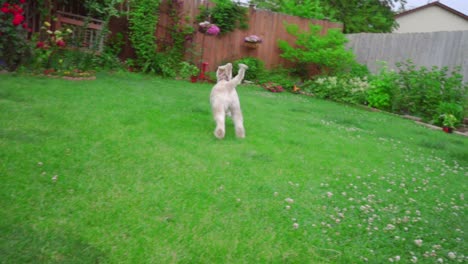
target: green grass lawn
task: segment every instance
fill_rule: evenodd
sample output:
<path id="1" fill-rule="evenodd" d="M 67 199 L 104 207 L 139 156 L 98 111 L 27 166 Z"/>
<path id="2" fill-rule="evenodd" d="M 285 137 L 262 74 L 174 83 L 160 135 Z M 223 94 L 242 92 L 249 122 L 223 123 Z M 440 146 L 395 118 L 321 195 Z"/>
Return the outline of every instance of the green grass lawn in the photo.
<path id="1" fill-rule="evenodd" d="M 376 112 L 288 93 L 274 94 L 253 86 L 238 87 L 245 119 L 246 139 L 236 139 L 231 121 L 227 122 L 226 138 L 218 141 L 213 134 L 214 127 L 209 104 L 210 84 L 198 84 L 132 74 L 100 74 L 95 81 L 71 81 L 40 77 L 3 74 L 0 78 L 0 263 L 380 263 L 410 263 L 467 262 L 468 254 L 466 240 L 467 204 L 464 198 L 468 173 L 468 138 L 432 130 L 390 114 Z"/>

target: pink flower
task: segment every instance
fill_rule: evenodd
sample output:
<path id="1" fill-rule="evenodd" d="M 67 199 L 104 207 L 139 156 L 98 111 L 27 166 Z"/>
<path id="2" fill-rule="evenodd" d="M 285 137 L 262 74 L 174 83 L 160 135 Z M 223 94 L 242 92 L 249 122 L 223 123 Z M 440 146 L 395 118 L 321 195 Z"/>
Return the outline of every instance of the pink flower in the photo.
<path id="1" fill-rule="evenodd" d="M 26 3 L 26 0 L 20 0 L 21 5 L 22 4 Z"/>
<path id="2" fill-rule="evenodd" d="M 220 28 L 217 26 L 213 24 L 213 25 L 210 26 L 206 32 L 207 34 L 216 36 L 217 35 L 220 33 Z"/>
<path id="3" fill-rule="evenodd" d="M 60 39 L 56 41 L 57 46 L 62 47 L 64 47 L 66 45 L 65 41 L 64 41 L 61 39 Z"/>

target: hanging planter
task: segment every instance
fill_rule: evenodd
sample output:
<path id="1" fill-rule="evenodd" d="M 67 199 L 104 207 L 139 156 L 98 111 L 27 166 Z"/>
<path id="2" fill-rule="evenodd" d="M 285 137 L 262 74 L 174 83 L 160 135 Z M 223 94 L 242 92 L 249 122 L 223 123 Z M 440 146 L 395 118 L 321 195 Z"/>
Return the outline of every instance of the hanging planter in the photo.
<path id="1" fill-rule="evenodd" d="M 258 48 L 259 44 L 262 43 L 262 38 L 256 35 L 251 35 L 249 36 L 244 38 L 244 46 L 246 46 L 248 48 L 254 49 Z"/>
<path id="2" fill-rule="evenodd" d="M 251 49 L 255 49 L 258 48 L 259 44 L 260 43 L 250 42 L 244 42 L 244 46 Z"/>

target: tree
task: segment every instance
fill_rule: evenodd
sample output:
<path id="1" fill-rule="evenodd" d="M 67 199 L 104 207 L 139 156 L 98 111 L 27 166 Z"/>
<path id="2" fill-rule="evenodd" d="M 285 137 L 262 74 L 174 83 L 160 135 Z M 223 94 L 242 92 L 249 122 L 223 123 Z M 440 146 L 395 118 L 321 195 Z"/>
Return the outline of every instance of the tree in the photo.
<path id="1" fill-rule="evenodd" d="M 378 0 L 331 0 L 322 2 L 330 7 L 328 8 L 335 13 L 329 14 L 335 19 L 343 23 L 343 32 L 346 33 L 373 32 L 373 33 L 380 32 L 390 32 L 397 26 L 392 9 L 395 1 L 391 0 L 384 1 Z"/>
<path id="2" fill-rule="evenodd" d="M 257 5 L 257 7 L 267 9 L 273 11 L 287 14 L 306 18 L 321 19 L 326 18 L 326 12 L 324 9 L 324 5 L 320 2 L 323 0 L 254 0 L 251 2 Z"/>
<path id="3" fill-rule="evenodd" d="M 391 32 L 397 25 L 395 21 L 393 9 L 399 4 L 401 9 L 406 3 L 406 0 L 252 0 L 252 3 L 257 4 L 258 7 L 268 9 L 274 11 L 307 18 L 322 19 L 326 18 L 343 23 L 343 33 L 372 32 Z"/>

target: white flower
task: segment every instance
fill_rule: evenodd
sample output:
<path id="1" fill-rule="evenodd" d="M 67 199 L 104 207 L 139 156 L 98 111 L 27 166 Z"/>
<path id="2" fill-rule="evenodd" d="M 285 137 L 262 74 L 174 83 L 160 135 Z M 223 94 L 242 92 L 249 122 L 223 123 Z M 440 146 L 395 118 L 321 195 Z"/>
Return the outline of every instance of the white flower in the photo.
<path id="1" fill-rule="evenodd" d="M 411 262 L 416 263 L 418 262 L 418 258 L 416 256 L 412 256 L 411 261 Z"/>
<path id="2" fill-rule="evenodd" d="M 443 263 L 444 262 L 442 258 L 438 258 L 437 261 L 439 263 Z"/>
<path id="3" fill-rule="evenodd" d="M 419 247 L 422 246 L 423 240 L 421 239 L 417 239 L 415 241 L 414 239 L 414 243 Z"/>
<path id="4" fill-rule="evenodd" d="M 286 210 L 290 210 L 291 208 L 290 204 L 289 206 L 288 204 L 285 208 Z"/>
<path id="5" fill-rule="evenodd" d="M 334 195 L 332 194 L 334 193 L 330 192 L 325 193 L 327 194 L 328 198 L 330 198 Z"/>
<path id="6" fill-rule="evenodd" d="M 284 200 L 288 203 L 294 203 L 294 200 L 291 198 L 287 198 Z"/>
<path id="7" fill-rule="evenodd" d="M 400 261 L 401 257 L 400 259 L 400 256 L 395 256 L 394 260 L 395 258 L 395 261 Z"/>
<path id="8" fill-rule="evenodd" d="M 278 192 L 274 192 L 274 196 L 278 196 L 279 193 Z"/>
<path id="9" fill-rule="evenodd" d="M 43 166 L 43 162 L 38 162 L 37 165 L 39 166 Z"/>
<path id="10" fill-rule="evenodd" d="M 52 178 L 52 181 L 56 182 L 58 178 L 58 175 L 54 175 Z"/>
<path id="11" fill-rule="evenodd" d="M 298 223 L 294 223 L 293 226 L 294 229 L 298 229 L 299 228 L 299 224 Z"/>
<path id="12" fill-rule="evenodd" d="M 449 252 L 448 254 L 448 258 L 453 259 L 457 258 L 456 257 L 456 254 L 453 252 Z"/>

